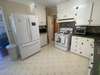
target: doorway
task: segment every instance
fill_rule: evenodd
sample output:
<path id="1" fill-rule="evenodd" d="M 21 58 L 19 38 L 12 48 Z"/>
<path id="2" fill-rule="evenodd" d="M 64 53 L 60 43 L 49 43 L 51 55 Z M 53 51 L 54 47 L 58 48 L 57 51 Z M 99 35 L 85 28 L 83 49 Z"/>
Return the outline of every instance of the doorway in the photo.
<path id="1" fill-rule="evenodd" d="M 1 59 L 8 55 L 8 51 L 7 51 L 6 47 L 9 43 L 8 38 L 6 33 L 5 24 L 4 13 L 2 7 L 0 7 L 0 59 Z"/>

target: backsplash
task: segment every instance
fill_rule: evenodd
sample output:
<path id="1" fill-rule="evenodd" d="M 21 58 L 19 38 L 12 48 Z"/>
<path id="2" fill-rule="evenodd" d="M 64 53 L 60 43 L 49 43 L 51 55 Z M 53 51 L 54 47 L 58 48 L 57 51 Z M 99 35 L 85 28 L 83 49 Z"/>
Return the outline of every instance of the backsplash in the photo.
<path id="1" fill-rule="evenodd" d="M 86 32 L 89 33 L 95 33 L 100 34 L 100 26 L 87 26 Z"/>
<path id="2" fill-rule="evenodd" d="M 59 23 L 61 29 L 62 28 L 75 28 L 75 22 L 74 21 L 72 22 L 65 22 Z"/>

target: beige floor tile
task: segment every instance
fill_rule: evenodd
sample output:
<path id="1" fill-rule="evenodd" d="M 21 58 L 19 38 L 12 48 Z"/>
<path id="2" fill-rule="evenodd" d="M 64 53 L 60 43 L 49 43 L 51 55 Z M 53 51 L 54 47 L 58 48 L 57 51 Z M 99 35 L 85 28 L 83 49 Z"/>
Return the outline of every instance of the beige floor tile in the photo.
<path id="1" fill-rule="evenodd" d="M 37 54 L 23 61 L 19 61 L 21 60 L 14 62 L 13 62 L 8 58 L 4 60 L 2 60 L 4 61 L 0 63 L 0 75 L 87 75 L 88 61 L 89 60 L 85 58 L 74 54 L 69 52 L 65 52 L 57 49 L 52 45 L 48 45 L 48 46 L 42 48 L 40 52 Z"/>

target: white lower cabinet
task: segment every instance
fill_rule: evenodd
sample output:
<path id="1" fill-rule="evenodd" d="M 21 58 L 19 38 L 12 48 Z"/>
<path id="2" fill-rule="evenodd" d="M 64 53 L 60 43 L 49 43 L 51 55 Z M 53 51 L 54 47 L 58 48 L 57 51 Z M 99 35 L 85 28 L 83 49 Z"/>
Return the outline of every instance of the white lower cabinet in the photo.
<path id="1" fill-rule="evenodd" d="M 89 59 L 88 68 L 88 75 L 91 75 L 94 63 L 94 39 L 90 38 L 83 37 L 77 36 L 72 36 L 71 47 L 71 52 L 72 52 L 78 55 L 86 57 Z"/>
<path id="2" fill-rule="evenodd" d="M 47 33 L 41 33 L 40 35 L 40 39 L 41 47 L 45 46 L 45 44 L 46 46 L 48 42 L 47 39 Z"/>
<path id="3" fill-rule="evenodd" d="M 90 58 L 91 55 L 89 54 L 93 53 L 94 47 L 94 39 L 90 38 L 81 37 L 77 36 L 72 36 L 71 47 L 71 52 L 72 52 L 85 57 Z"/>

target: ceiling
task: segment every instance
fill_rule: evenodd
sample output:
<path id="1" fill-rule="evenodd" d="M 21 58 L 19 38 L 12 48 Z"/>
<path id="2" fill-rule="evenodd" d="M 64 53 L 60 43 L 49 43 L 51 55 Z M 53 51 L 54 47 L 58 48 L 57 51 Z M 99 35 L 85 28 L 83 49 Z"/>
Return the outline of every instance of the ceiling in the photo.
<path id="1" fill-rule="evenodd" d="M 29 4 L 27 5 L 34 3 L 34 2 L 40 4 L 44 5 L 48 7 L 54 7 L 59 3 L 64 2 L 62 1 L 67 1 L 65 0 L 10 0 L 8 1 L 13 1 L 25 4 Z"/>

